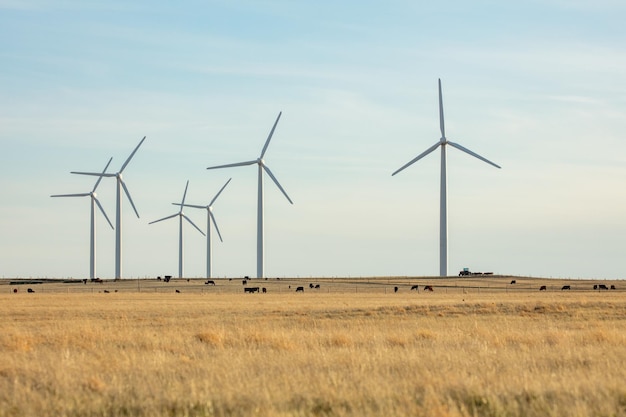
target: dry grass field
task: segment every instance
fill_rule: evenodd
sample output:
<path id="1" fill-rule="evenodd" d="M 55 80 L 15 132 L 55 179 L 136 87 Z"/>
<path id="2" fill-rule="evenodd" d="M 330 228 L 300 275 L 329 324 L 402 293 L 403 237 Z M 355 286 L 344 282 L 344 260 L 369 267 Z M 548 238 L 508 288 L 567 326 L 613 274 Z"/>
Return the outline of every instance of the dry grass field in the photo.
<path id="1" fill-rule="evenodd" d="M 215 287 L 198 280 L 174 280 L 168 283 L 150 280 L 91 283 L 59 283 L 11 285 L 8 279 L 0 284 L 0 416 L 479 416 L 626 416 L 626 287 L 622 281 L 612 282 L 617 290 L 592 291 L 593 281 L 518 278 L 512 286 L 509 277 L 459 279 L 434 278 L 253 280 L 246 286 L 267 287 L 267 293 L 244 294 L 241 280 L 217 280 Z M 423 291 L 423 285 L 433 285 L 434 292 Z M 295 293 L 296 286 L 305 286 L 304 293 Z M 319 289 L 309 289 L 309 283 L 321 284 Z M 565 284 L 572 286 L 570 291 L 559 290 Z M 409 290 L 416 283 L 421 291 Z"/>

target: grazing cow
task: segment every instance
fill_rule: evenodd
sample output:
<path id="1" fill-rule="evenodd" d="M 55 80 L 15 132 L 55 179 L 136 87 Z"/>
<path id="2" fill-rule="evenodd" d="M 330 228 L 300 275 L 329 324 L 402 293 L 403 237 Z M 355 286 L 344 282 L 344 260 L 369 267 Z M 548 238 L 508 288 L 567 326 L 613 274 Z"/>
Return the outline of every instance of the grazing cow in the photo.
<path id="1" fill-rule="evenodd" d="M 172 277 L 173 276 L 166 275 L 164 279 L 164 282 L 170 282 L 170 281 Z"/>
<path id="2" fill-rule="evenodd" d="M 247 280 L 243 279 L 245 280 L 242 280 L 242 284 L 245 285 L 247 285 Z"/>
<path id="3" fill-rule="evenodd" d="M 516 280 L 512 280 L 510 283 L 512 286 L 512 284 L 516 284 Z"/>
<path id="4" fill-rule="evenodd" d="M 105 290 L 102 292 L 106 293 L 109 293 L 109 290 Z"/>
<path id="5" fill-rule="evenodd" d="M 563 290 L 571 290 L 571 286 L 569 285 L 565 285 L 560 289 Z"/>
<path id="6" fill-rule="evenodd" d="M 432 286 L 428 285 L 424 287 L 424 291 L 428 291 L 432 292 L 434 291 Z"/>
<path id="7" fill-rule="evenodd" d="M 15 288 L 14 290 L 13 288 L 13 293 L 17 293 L 18 291 L 19 290 Z"/>
<path id="8" fill-rule="evenodd" d="M 593 287 L 594 290 L 597 290 L 598 289 L 598 285 L 596 283 Z"/>
<path id="9" fill-rule="evenodd" d="M 547 290 L 547 286 L 543 285 L 544 286 L 541 286 L 539 290 L 541 291 L 545 291 Z"/>
<path id="10" fill-rule="evenodd" d="M 29 293 L 34 293 L 35 292 L 32 288 L 28 288 L 27 291 Z"/>
<path id="11" fill-rule="evenodd" d="M 396 285 L 394 288 L 394 293 L 397 293 L 398 292 L 398 288 Z"/>
<path id="12" fill-rule="evenodd" d="M 177 288 L 175 291 L 176 293 L 180 293 L 180 292 Z"/>
<path id="13" fill-rule="evenodd" d="M 413 285 L 410 290 L 414 290 L 419 291 L 419 286 L 417 285 Z"/>
<path id="14" fill-rule="evenodd" d="M 300 287 L 297 287 L 295 291 L 298 292 L 304 292 L 304 287 L 302 286 L 298 286 Z"/>
<path id="15" fill-rule="evenodd" d="M 266 293 L 267 291 L 265 287 L 262 288 L 262 293 Z"/>
<path id="16" fill-rule="evenodd" d="M 314 288 L 316 289 L 320 289 L 320 284 L 316 284 Z"/>
<path id="17" fill-rule="evenodd" d="M 601 283 L 598 287 L 599 290 L 608 290 L 608 287 L 606 285 L 602 284 Z"/>
<path id="18" fill-rule="evenodd" d="M 207 280 L 205 283 L 205 285 L 211 285 L 215 286 L 215 282 L 212 280 Z"/>
<path id="19" fill-rule="evenodd" d="M 611 285 L 610 288 L 612 290 L 616 290 L 616 289 L 615 285 Z"/>
<path id="20" fill-rule="evenodd" d="M 258 287 L 247 287 L 245 288 L 244 289 L 244 293 L 252 293 L 259 292 L 260 288 Z"/>
<path id="21" fill-rule="evenodd" d="M 312 288 L 310 289 L 314 288 L 314 284 L 310 283 L 309 286 L 309 288 Z"/>
<path id="22" fill-rule="evenodd" d="M 159 276 L 158 275 L 156 279 L 159 281 L 160 281 L 163 279 Z"/>

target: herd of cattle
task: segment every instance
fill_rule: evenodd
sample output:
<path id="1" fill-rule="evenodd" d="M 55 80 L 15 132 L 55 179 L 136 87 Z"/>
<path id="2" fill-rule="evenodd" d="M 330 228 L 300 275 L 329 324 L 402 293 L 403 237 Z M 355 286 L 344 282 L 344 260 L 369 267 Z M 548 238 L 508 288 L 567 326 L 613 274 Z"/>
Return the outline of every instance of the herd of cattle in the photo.
<path id="1" fill-rule="evenodd" d="M 250 277 L 246 277 L 242 281 L 244 293 L 267 293 L 267 287 L 247 286 Z M 608 290 L 616 290 L 616 286 L 612 285 L 608 286 L 604 284 L 594 284 L 592 289 L 597 291 Z M 434 290 L 433 285 L 423 285 L 422 290 L 426 292 L 433 292 Z M 320 284 L 316 284 L 310 283 L 308 287 L 313 290 L 320 290 L 321 288 Z M 420 285 L 411 285 L 410 290 L 420 292 Z M 572 290 L 572 285 L 563 285 L 560 291 L 568 290 Z M 297 286 L 294 292 L 304 292 L 305 288 L 304 286 Z M 216 282 L 210 279 L 203 284 L 215 286 Z M 541 285 L 538 291 L 548 291 L 548 286 L 546 285 Z M 93 282 L 102 284 L 103 282 L 99 277 L 91 280 Z M 393 289 L 395 294 L 399 291 L 400 287 L 394 285 Z M 31 288 L 27 288 L 27 293 L 33 293 L 36 291 Z M 169 282 L 171 278 L 170 276 L 166 276 L 164 280 L 165 282 Z M 516 280 L 509 281 L 511 286 L 517 284 Z M 14 288 L 12 293 L 17 293 L 18 289 Z M 180 290 L 176 289 L 176 293 L 180 293 Z M 111 291 L 104 290 L 105 294 Z M 161 281 L 161 276 L 156 279 Z M 292 289 L 290 284 L 288 289 Z M 85 285 L 87 280 L 84 280 Z"/>

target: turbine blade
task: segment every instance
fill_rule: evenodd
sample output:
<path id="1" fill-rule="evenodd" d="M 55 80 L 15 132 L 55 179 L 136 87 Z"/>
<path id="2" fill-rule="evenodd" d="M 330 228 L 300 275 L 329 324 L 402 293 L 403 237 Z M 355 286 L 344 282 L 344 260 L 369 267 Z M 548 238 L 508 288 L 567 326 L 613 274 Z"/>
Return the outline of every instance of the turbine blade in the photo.
<path id="1" fill-rule="evenodd" d="M 98 179 L 92 190 L 92 192 L 96 192 L 95 191 L 99 184 L 102 178 L 102 175 L 101 174 Z M 113 158 L 111 157 L 108 162 L 107 164 L 102 172 L 102 174 L 105 174 L 105 173 Z"/>
<path id="2" fill-rule="evenodd" d="M 146 138 L 146 136 L 145 135 L 142 139 L 130 155 L 124 163 L 121 168 L 119 172 L 120 173 L 122 173 L 139 148 Z"/>
<path id="3" fill-rule="evenodd" d="M 206 236 L 204 232 L 187 217 L 186 215 L 182 214 L 180 215 L 186 220 L 193 226 L 204 236 Z"/>
<path id="4" fill-rule="evenodd" d="M 111 222 L 107 215 L 98 199 L 96 197 L 92 197 L 96 203 L 102 213 L 112 229 L 114 229 L 114 227 Z"/>
<path id="5" fill-rule="evenodd" d="M 268 147 L 271 139 L 274 133 L 275 129 L 282 114 L 282 110 L 278 116 L 271 130 L 265 143 L 261 153 L 260 158 L 263 158 L 264 154 L 265 154 Z"/>
<path id="6" fill-rule="evenodd" d="M 207 206 L 194 205 L 190 204 L 172 203 L 170 204 L 183 207 L 199 208 L 200 209 L 207 209 Z"/>
<path id="7" fill-rule="evenodd" d="M 392 176 L 396 175 L 398 173 L 414 163 L 425 156 L 432 152 L 440 146 L 441 146 L 441 142 L 437 142 L 436 144 L 432 146 L 422 153 L 415 158 L 410 161 L 400 168 L 393 173 Z"/>
<path id="8" fill-rule="evenodd" d="M 254 161 L 249 161 L 237 163 L 222 165 L 218 166 L 214 166 L 206 168 L 207 169 L 215 169 L 231 167 L 243 166 L 250 165 L 254 164 L 258 162 L 257 160 L 252 160 Z"/>
<path id="9" fill-rule="evenodd" d="M 113 173 L 104 173 L 106 174 L 101 173 L 85 172 L 81 172 L 71 171 L 72 174 L 87 175 L 91 176 L 106 177 L 114 177 L 117 175 Z"/>
<path id="10" fill-rule="evenodd" d="M 232 179 L 233 178 L 230 178 L 219 191 L 211 201 L 209 204 L 209 206 L 212 206 L 213 204 L 222 192 Z"/>
<path id="11" fill-rule="evenodd" d="M 148 223 L 149 224 L 151 224 L 166 220 L 180 215 L 179 213 L 175 213 L 175 214 L 159 219 Z"/>
<path id="12" fill-rule="evenodd" d="M 180 209 L 182 214 L 182 208 L 184 205 L 184 204 L 186 197 L 187 190 L 188 188 L 189 180 L 187 180 L 185 189 L 182 200 Z"/>
<path id="13" fill-rule="evenodd" d="M 440 123 L 440 129 L 442 137 L 443 138 L 445 138 L 444 116 L 443 105 L 442 92 L 441 81 L 439 78 L 438 82 L 439 98 L 439 103 Z"/>
<path id="14" fill-rule="evenodd" d="M 126 195 L 130 203 L 138 218 L 140 217 L 136 208 L 131 197 L 131 196 L 125 183 L 120 177 L 118 177 L 118 181 L 120 181 Z"/>
<path id="15" fill-rule="evenodd" d="M 91 193 L 78 193 L 74 194 L 70 194 L 54 195 L 49 196 L 51 197 L 82 197 L 91 195 Z"/>
<path id="16" fill-rule="evenodd" d="M 481 156 L 462 146 L 456 143 L 448 141 L 447 143 L 451 146 L 456 148 L 489 164 L 497 168 L 501 168 L 500 166 Z"/>
<path id="17" fill-rule="evenodd" d="M 290 203 L 293 204 L 292 200 L 290 198 L 285 191 L 276 178 L 265 164 L 262 165 L 266 172 L 271 178 Z"/>
<path id="18" fill-rule="evenodd" d="M 210 217 L 217 232 L 219 238 L 222 243 L 223 241 L 223 240 L 220 232 L 218 227 L 214 216 L 212 212 L 209 212 Z"/>

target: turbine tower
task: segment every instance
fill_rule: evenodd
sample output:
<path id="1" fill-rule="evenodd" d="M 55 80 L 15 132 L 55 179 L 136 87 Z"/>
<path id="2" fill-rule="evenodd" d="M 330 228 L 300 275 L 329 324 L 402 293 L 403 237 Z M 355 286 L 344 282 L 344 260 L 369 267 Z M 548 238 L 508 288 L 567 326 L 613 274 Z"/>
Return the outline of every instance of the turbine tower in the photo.
<path id="1" fill-rule="evenodd" d="M 442 94 L 441 81 L 440 78 L 438 82 L 439 92 L 439 113 L 441 137 L 439 141 L 419 155 L 394 172 L 392 176 L 398 173 L 437 149 L 441 147 L 440 202 L 440 276 L 447 276 L 448 265 L 447 252 L 448 248 L 447 235 L 447 189 L 446 166 L 446 145 L 449 145 L 485 162 L 497 168 L 501 168 L 500 166 L 456 143 L 449 141 L 445 135 L 444 116 Z"/>
<path id="2" fill-rule="evenodd" d="M 122 187 L 138 219 L 139 215 L 133 202 L 127 187 L 122 178 L 122 173 L 146 138 L 145 136 L 144 136 L 117 173 L 112 173 L 106 174 L 86 172 L 72 172 L 73 174 L 99 176 L 102 177 L 116 177 L 116 236 L 115 259 L 115 279 L 122 279 L 122 213 Z"/>
<path id="3" fill-rule="evenodd" d="M 90 215 L 91 219 L 90 230 L 90 278 L 92 279 L 96 278 L 96 238 L 95 206 L 96 204 L 113 230 L 113 226 L 97 197 L 96 190 L 103 176 L 112 160 L 112 158 L 110 158 L 107 164 L 97 180 L 91 192 L 70 194 L 55 195 L 51 195 L 51 197 L 83 197 L 90 196 Z"/>
<path id="4" fill-rule="evenodd" d="M 183 278 L 183 218 L 189 222 L 193 226 L 204 236 L 204 232 L 200 229 L 183 213 L 183 209 L 187 191 L 189 181 L 187 180 L 182 200 L 180 204 L 175 204 L 180 206 L 180 211 L 172 215 L 150 222 L 149 224 L 155 223 L 175 217 L 179 217 L 179 278 Z"/>
<path id="5" fill-rule="evenodd" d="M 212 212 L 212 206 L 218 197 L 232 179 L 231 177 L 213 198 L 208 205 L 204 206 L 200 205 L 185 204 L 171 203 L 175 205 L 180 205 L 182 210 L 182 207 L 186 207 L 202 209 L 207 209 L 207 229 L 206 236 L 207 240 L 206 251 L 207 249 L 206 261 L 207 265 L 206 266 L 206 278 L 212 278 L 212 260 L 211 237 L 211 220 L 214 225 L 218 235 L 220 241 L 223 241 L 218 227 L 214 216 Z"/>
<path id="6" fill-rule="evenodd" d="M 257 278 L 264 278 L 264 237 L 263 214 L 263 169 L 267 173 L 276 185 L 291 204 L 294 204 L 271 171 L 263 159 L 278 122 L 281 116 L 282 112 L 280 112 L 271 130 L 260 155 L 256 160 L 210 167 L 206 169 L 214 169 L 232 167 L 242 166 L 258 164 L 258 187 L 257 210 Z"/>

